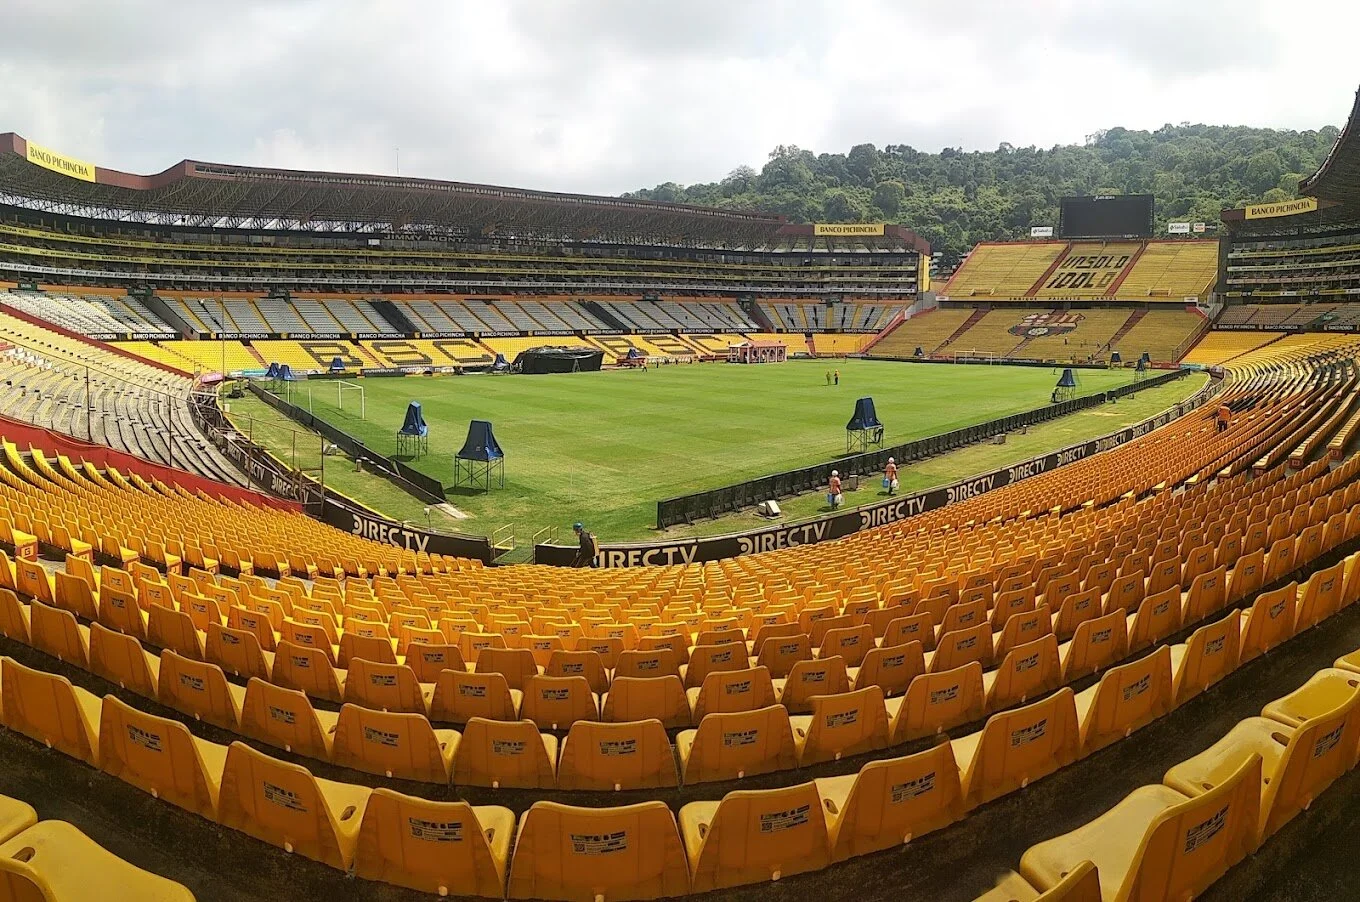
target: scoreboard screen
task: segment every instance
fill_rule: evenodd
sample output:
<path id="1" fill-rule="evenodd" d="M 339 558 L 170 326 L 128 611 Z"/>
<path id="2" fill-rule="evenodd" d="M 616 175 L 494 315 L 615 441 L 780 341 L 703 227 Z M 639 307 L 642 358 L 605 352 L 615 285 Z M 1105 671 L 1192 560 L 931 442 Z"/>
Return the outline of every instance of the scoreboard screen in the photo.
<path id="1" fill-rule="evenodd" d="M 1153 233 L 1153 195 L 1102 195 L 1089 197 L 1065 197 L 1061 199 L 1059 235 L 1063 238 L 1151 238 Z"/>

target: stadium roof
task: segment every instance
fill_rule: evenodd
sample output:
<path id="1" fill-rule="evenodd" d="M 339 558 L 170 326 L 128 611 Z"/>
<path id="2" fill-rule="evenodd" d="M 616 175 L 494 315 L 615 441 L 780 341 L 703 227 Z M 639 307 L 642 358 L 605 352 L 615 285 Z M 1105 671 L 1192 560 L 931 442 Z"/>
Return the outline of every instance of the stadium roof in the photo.
<path id="1" fill-rule="evenodd" d="M 0 202 L 51 213 L 158 225 L 328 232 L 378 231 L 417 235 L 482 235 L 499 237 L 614 241 L 740 248 L 773 247 L 812 233 L 812 226 L 789 223 L 783 215 L 622 198 L 559 193 L 407 177 L 274 169 L 184 160 L 156 175 L 134 175 L 64 157 L 12 133 L 0 133 Z M 929 253 L 929 245 L 908 229 L 888 225 L 884 237 L 868 242 L 877 249 L 911 249 Z"/>
<path id="2" fill-rule="evenodd" d="M 1356 99 L 1347 122 L 1325 160 L 1315 173 L 1300 182 L 1299 194 L 1337 203 L 1360 206 L 1360 91 L 1357 91 Z"/>

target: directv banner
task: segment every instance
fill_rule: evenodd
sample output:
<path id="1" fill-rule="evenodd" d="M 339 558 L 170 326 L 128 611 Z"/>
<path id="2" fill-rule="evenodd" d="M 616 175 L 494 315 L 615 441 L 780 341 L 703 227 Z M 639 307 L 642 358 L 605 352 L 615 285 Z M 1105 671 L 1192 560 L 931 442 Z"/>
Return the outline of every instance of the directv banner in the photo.
<path id="1" fill-rule="evenodd" d="M 796 524 L 774 527 L 747 533 L 680 541 L 672 544 L 602 545 L 594 565 L 601 568 L 615 568 L 703 563 L 838 539 L 961 502 L 1064 466 L 1127 443 L 1169 423 L 1197 407 L 1220 386 L 1214 382 L 1182 403 L 1148 420 L 1109 435 L 946 486 L 862 507 L 853 511 Z M 574 559 L 577 549 L 569 546 L 536 545 L 535 563 L 567 566 Z"/>
<path id="2" fill-rule="evenodd" d="M 418 529 L 343 505 L 328 496 L 325 500 L 323 522 L 357 536 L 407 551 L 477 559 L 489 564 L 492 560 L 490 540 L 484 537 L 455 536 Z"/>

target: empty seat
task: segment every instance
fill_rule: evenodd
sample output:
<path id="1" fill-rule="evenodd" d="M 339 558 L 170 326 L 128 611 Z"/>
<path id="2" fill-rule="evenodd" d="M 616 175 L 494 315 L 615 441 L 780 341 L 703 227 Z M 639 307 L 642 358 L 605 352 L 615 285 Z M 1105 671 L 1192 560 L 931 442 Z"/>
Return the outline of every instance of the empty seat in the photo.
<path id="1" fill-rule="evenodd" d="M 1112 668 L 1105 673 L 1097 684 L 1074 696 L 1080 726 L 1082 755 L 1088 755 L 1119 740 L 1169 712 L 1172 706 L 1172 677 L 1170 648 L 1164 644 L 1154 652 L 1128 664 Z"/>
<path id="2" fill-rule="evenodd" d="M 340 870 L 347 870 L 352 862 L 364 810 L 372 790 L 366 787 L 316 778 L 304 768 L 269 757 L 240 742 L 233 742 L 228 750 L 219 803 L 219 820 L 223 825 Z"/>
<path id="3" fill-rule="evenodd" d="M 985 712 L 985 701 L 982 665 L 975 661 L 950 671 L 922 674 L 914 679 L 899 704 L 897 712 L 893 719 L 893 742 L 898 743 L 943 732 L 948 729 L 981 719 Z"/>
<path id="4" fill-rule="evenodd" d="M 670 743 L 661 722 L 653 719 L 626 723 L 575 722 L 563 743 L 557 776 L 559 788 L 565 790 L 592 790 L 613 791 L 677 786 L 677 770 Z"/>
<path id="5" fill-rule="evenodd" d="M 852 688 L 861 689 L 871 685 L 876 685 L 883 689 L 885 696 L 893 696 L 905 693 L 912 679 L 925 672 L 923 647 L 920 642 L 910 642 L 898 645 L 871 648 L 855 675 Z"/>
<path id="6" fill-rule="evenodd" d="M 435 644 L 413 643 L 407 649 L 406 662 L 420 683 L 432 684 L 436 683 L 440 672 L 445 669 L 466 672 L 466 667 L 458 645 L 454 644 Z"/>
<path id="7" fill-rule="evenodd" d="M 689 894 L 690 876 L 675 817 L 663 802 L 653 801 L 613 808 L 580 808 L 539 800 L 521 817 L 508 882 L 508 898 L 564 900 L 597 899 L 653 899 Z"/>
<path id="8" fill-rule="evenodd" d="M 27 803 L 20 800 L 0 795 L 0 844 L 15 836 L 37 823 L 37 814 L 34 808 Z"/>
<path id="9" fill-rule="evenodd" d="M 89 628 L 77 623 L 75 616 L 68 611 L 54 608 L 33 600 L 29 606 L 31 636 L 33 647 L 63 661 L 85 669 L 89 668 L 88 651 Z"/>
<path id="10" fill-rule="evenodd" d="M 566 729 L 579 720 L 599 720 L 598 703 L 586 678 L 582 676 L 556 677 L 541 675 L 533 675 L 526 680 L 520 717 L 534 722 L 537 726 L 553 730 Z"/>
<path id="11" fill-rule="evenodd" d="M 439 722 L 465 723 L 475 717 L 493 720 L 509 721 L 518 719 L 523 696 L 520 691 L 510 689 L 504 675 L 499 673 L 469 673 L 457 670 L 446 669 L 439 673 L 430 704 L 430 719 Z"/>
<path id="12" fill-rule="evenodd" d="M 696 729 L 683 731 L 675 738 L 684 784 L 727 780 L 792 768 L 796 765 L 796 753 L 787 709 L 777 705 L 751 711 L 707 715 Z"/>
<path id="13" fill-rule="evenodd" d="M 156 700 L 158 693 L 159 659 L 144 650 L 142 645 L 136 638 L 107 629 L 95 622 L 91 625 L 89 651 L 91 672 L 145 698 Z"/>
<path id="14" fill-rule="evenodd" d="M 1050 633 L 1033 641 L 1015 646 L 1008 651 L 997 669 L 982 676 L 987 690 L 986 708 L 990 711 L 1000 710 L 1024 702 L 1054 689 L 1062 683 L 1062 666 L 1056 636 Z"/>
<path id="15" fill-rule="evenodd" d="M 279 643 L 275 654 L 271 682 L 284 687 L 301 691 L 310 697 L 338 703 L 342 700 L 343 694 L 340 677 L 331 662 L 329 655 L 322 649 L 284 641 Z"/>
<path id="16" fill-rule="evenodd" d="M 1079 734 L 1072 690 L 1065 686 L 1051 696 L 1026 706 L 993 715 L 981 731 L 953 740 L 955 759 L 960 762 L 965 803 L 970 809 L 1020 788 L 1075 761 L 1079 753 Z"/>
<path id="17" fill-rule="evenodd" d="M 552 677 L 568 677 L 579 676 L 586 679 L 592 692 L 602 694 L 609 689 L 609 679 L 599 653 L 591 650 L 568 651 L 559 649 L 551 652 L 544 670 L 544 675 Z"/>
<path id="18" fill-rule="evenodd" d="M 504 676 L 508 685 L 512 689 L 522 691 L 528 678 L 540 672 L 530 650 L 521 648 L 502 648 L 488 647 L 480 650 L 476 658 L 475 673 L 499 673 Z"/>
<path id="19" fill-rule="evenodd" d="M 837 657 L 822 659 L 802 661 L 795 664 L 786 680 L 782 682 L 779 701 L 790 713 L 805 713 L 811 710 L 811 698 L 816 695 L 837 694 L 849 691 L 849 681 L 844 659 Z M 700 715 L 696 706 L 696 719 Z"/>
<path id="20" fill-rule="evenodd" d="M 688 690 L 687 695 L 695 720 L 701 720 L 706 714 L 753 710 L 774 704 L 776 700 L 773 684 L 768 670 L 761 666 L 739 670 L 711 672 L 705 679 L 701 688 Z M 826 673 L 826 668 L 818 668 L 815 672 L 820 675 Z M 815 662 L 800 662 L 795 667 L 795 672 L 801 664 L 815 664 Z"/>
<path id="21" fill-rule="evenodd" d="M 454 730 L 435 730 L 423 714 L 380 711 L 347 704 L 342 706 L 334 732 L 332 759 L 336 764 L 388 777 L 443 784 L 448 782 L 460 735 Z"/>
<path id="22" fill-rule="evenodd" d="M 466 785 L 533 789 L 554 787 L 556 783 L 555 767 L 559 743 L 552 734 L 542 733 L 532 721 L 493 721 L 475 716 L 467 722 L 455 754 L 453 769 L 453 782 Z"/>
<path id="23" fill-rule="evenodd" d="M 814 782 L 779 789 L 733 791 L 718 802 L 691 802 L 680 809 L 679 824 L 692 867 L 693 891 L 699 893 L 721 888 L 768 881 L 824 868 L 832 861 L 823 805 Z"/>
<path id="24" fill-rule="evenodd" d="M 343 691 L 343 702 L 377 710 L 420 714 L 423 718 L 427 714 L 429 701 L 410 667 L 395 663 L 376 662 L 360 658 L 350 660 Z"/>
<path id="25" fill-rule="evenodd" d="M 889 739 L 889 726 L 882 690 L 875 685 L 864 689 L 831 695 L 820 695 L 812 697 L 812 715 L 790 717 L 800 767 L 877 750 L 887 747 Z"/>
<path id="26" fill-rule="evenodd" d="M 52 902 L 97 898 L 102 902 L 194 902 L 194 895 L 182 885 L 136 867 L 104 849 L 74 826 L 64 821 L 52 820 L 32 826 L 0 845 L 0 895 L 7 899 Z"/>
<path id="27" fill-rule="evenodd" d="M 1028 881 L 1041 890 L 1054 889 L 1081 861 L 1092 860 L 1099 872 L 1102 897 L 1107 900 L 1189 899 L 1202 893 L 1219 877 L 1254 850 L 1259 817 L 1261 766 L 1260 756 L 1253 755 L 1234 773 L 1205 794 L 1193 798 L 1162 784 L 1139 787 L 1105 813 L 1073 831 L 1031 847 L 1022 857 L 1020 871 Z"/>
<path id="28" fill-rule="evenodd" d="M 142 790 L 211 820 L 216 820 L 220 782 L 226 759 L 227 747 L 193 736 L 180 721 L 145 713 L 124 703 L 112 695 L 103 698 L 99 734 L 101 770 Z"/>
<path id="29" fill-rule="evenodd" d="M 637 678 L 616 676 L 602 702 L 602 719 L 609 722 L 629 722 L 650 719 L 660 720 L 667 729 L 686 727 L 693 725 L 693 715 L 683 684 L 678 676 L 669 675 L 655 678 Z"/>
<path id="30" fill-rule="evenodd" d="M 232 732 L 239 730 L 241 705 L 244 700 L 245 689 L 227 681 L 220 667 L 214 664 L 188 660 L 169 650 L 163 650 L 160 661 L 159 700 L 161 704 Z"/>
<path id="31" fill-rule="evenodd" d="M 929 749 L 910 755 L 866 763 L 857 773 L 817 779 L 816 783 L 826 809 L 833 862 L 903 844 L 961 819 L 965 812 L 958 770 L 950 743 L 943 739 Z"/>
<path id="32" fill-rule="evenodd" d="M 315 709 L 307 695 L 299 690 L 284 688 L 253 677 L 247 685 L 240 713 L 240 730 L 245 735 L 287 751 L 324 761 L 331 760 L 332 740 L 338 718 L 336 712 Z"/>
<path id="33" fill-rule="evenodd" d="M 460 801 L 431 801 L 380 788 L 373 791 L 364 810 L 354 860 L 354 874 L 360 878 L 394 884 L 441 896 L 452 895 L 502 896 L 515 818 L 511 810 L 497 806 L 472 806 Z"/>
<path id="34" fill-rule="evenodd" d="M 0 659 L 0 723 L 35 740 L 95 767 L 99 765 L 99 728 L 102 702 L 100 698 L 79 687 L 74 687 L 66 677 L 29 668 L 8 657 Z"/>

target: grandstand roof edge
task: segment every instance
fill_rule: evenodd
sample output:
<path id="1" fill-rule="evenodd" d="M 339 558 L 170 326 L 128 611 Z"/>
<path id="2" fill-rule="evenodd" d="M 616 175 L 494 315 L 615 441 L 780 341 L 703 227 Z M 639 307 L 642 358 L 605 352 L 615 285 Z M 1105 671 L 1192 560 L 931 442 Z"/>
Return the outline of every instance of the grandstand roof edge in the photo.
<path id="1" fill-rule="evenodd" d="M 655 201 L 633 198 L 545 191 L 457 181 L 385 175 L 262 167 L 185 159 L 158 173 L 146 175 L 131 173 L 95 165 L 95 183 L 132 190 L 147 190 L 161 187 L 181 178 L 202 178 L 249 181 L 255 179 L 344 184 L 359 180 L 381 188 L 397 188 L 435 193 L 453 191 L 552 203 L 585 204 L 669 212 L 765 223 L 777 227 L 788 223 L 787 217 L 781 214 Z M 14 132 L 0 133 L 0 153 L 12 153 L 27 160 L 27 139 Z"/>
<path id="2" fill-rule="evenodd" d="M 1354 190 L 1343 185 L 1333 186 L 1333 174 L 1338 168 L 1355 170 L 1360 167 L 1360 137 L 1357 133 L 1360 129 L 1360 89 L 1358 89 L 1348 118 L 1327 156 L 1316 172 L 1300 181 L 1298 192 L 1323 199 L 1343 200 L 1347 198 L 1328 194 L 1334 188 L 1339 188 L 1354 197 Z"/>

